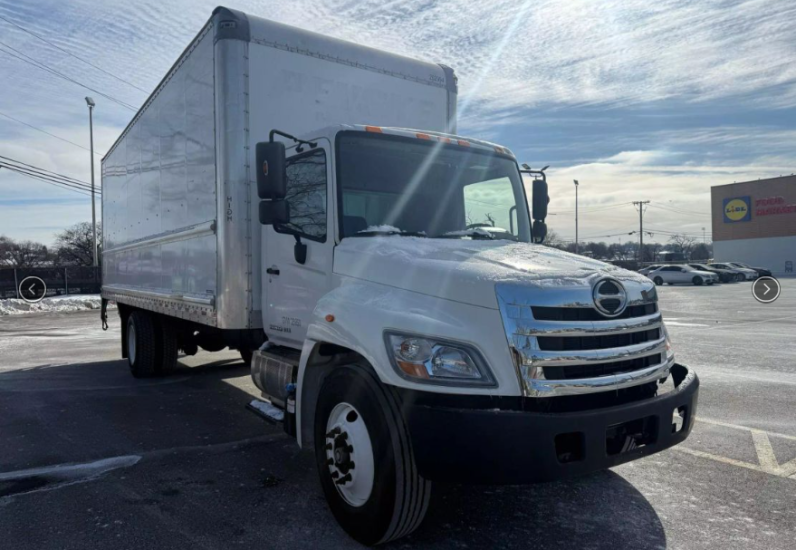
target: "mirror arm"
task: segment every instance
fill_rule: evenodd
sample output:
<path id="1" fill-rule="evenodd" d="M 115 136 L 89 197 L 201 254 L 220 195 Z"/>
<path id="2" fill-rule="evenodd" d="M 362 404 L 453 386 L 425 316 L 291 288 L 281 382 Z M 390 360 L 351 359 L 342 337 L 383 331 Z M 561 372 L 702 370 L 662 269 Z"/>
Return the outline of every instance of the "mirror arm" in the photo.
<path id="1" fill-rule="evenodd" d="M 310 148 L 314 148 L 317 146 L 317 142 L 312 142 L 300 139 L 294 136 L 276 129 L 272 129 L 269 133 L 269 138 L 270 142 L 274 142 L 274 136 L 279 135 L 284 137 L 290 139 L 299 144 L 305 144 L 310 146 Z"/>

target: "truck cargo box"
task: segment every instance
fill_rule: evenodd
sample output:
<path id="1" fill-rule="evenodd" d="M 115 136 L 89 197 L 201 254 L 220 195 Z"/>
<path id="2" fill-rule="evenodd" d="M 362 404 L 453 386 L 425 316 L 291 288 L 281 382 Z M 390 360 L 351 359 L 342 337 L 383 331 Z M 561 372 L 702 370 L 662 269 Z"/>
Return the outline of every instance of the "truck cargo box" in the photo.
<path id="1" fill-rule="evenodd" d="M 456 103 L 456 80 L 451 69 L 305 31 L 224 8 L 217 8 L 204 28 L 189 45 L 102 160 L 103 298 L 225 329 L 260 329 L 261 227 L 256 216 L 258 200 L 253 169 L 256 142 L 267 141 L 270 130 L 278 129 L 298 136 L 337 123 L 407 126 L 434 131 L 455 131 Z"/>

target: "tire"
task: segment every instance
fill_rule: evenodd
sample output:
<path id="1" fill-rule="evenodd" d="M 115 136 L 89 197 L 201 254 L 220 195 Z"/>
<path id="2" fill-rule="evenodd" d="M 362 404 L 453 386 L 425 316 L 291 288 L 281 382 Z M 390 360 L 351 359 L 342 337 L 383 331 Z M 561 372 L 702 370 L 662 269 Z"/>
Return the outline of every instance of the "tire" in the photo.
<path id="1" fill-rule="evenodd" d="M 148 313 L 141 311 L 132 311 L 128 318 L 127 327 L 128 362 L 132 375 L 136 378 L 148 378 L 156 375 L 158 366 L 158 349 L 156 327 L 153 317 Z"/>
<path id="2" fill-rule="evenodd" d="M 653 279 L 655 285 L 660 286 L 663 284 L 663 280 L 662 278 L 658 276 L 659 277 L 655 277 L 654 280 Z"/>
<path id="3" fill-rule="evenodd" d="M 158 346 L 158 362 L 156 368 L 156 373 L 160 375 L 167 375 L 173 372 L 176 368 L 179 346 L 176 329 L 173 323 L 167 317 L 161 317 L 159 324 L 160 328 L 159 338 L 157 342 Z"/>
<path id="4" fill-rule="evenodd" d="M 398 397 L 392 388 L 383 386 L 367 366 L 354 364 L 338 368 L 326 379 L 320 392 L 316 410 L 314 438 L 316 461 L 322 485 L 329 507 L 340 525 L 354 540 L 366 545 L 374 545 L 403 537 L 415 530 L 424 518 L 430 497 L 431 483 L 418 475 L 414 460 L 410 437 L 401 412 Z M 335 482 L 348 478 L 342 485 Z M 347 468 L 352 460 L 355 468 Z"/>
<path id="5" fill-rule="evenodd" d="M 240 349 L 239 351 L 241 358 L 246 365 L 251 366 L 253 354 L 253 350 L 249 349 Z"/>
<path id="6" fill-rule="evenodd" d="M 699 276 L 695 276 L 692 280 L 692 281 L 695 286 L 701 286 L 703 283 L 703 279 L 700 277 Z"/>

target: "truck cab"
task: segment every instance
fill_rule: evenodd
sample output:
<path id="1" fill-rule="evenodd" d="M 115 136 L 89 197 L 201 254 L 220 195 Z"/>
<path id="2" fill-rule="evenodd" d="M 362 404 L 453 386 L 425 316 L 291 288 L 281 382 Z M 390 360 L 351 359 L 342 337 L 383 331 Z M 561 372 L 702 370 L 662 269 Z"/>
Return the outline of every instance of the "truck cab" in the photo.
<path id="1" fill-rule="evenodd" d="M 530 207 L 522 172 L 510 150 L 500 145 L 442 133 L 387 127 L 341 125 L 284 143 L 264 143 L 258 160 L 264 251 L 263 323 L 269 340 L 253 357 L 253 378 L 267 400 L 287 409 L 286 425 L 302 447 L 314 449 L 329 503 L 342 525 L 360 541 L 378 542 L 361 529 L 359 503 L 368 502 L 384 474 L 370 460 L 399 444 L 410 460 L 396 459 L 419 492 L 431 481 L 517 483 L 558 479 L 612 466 L 670 447 L 689 435 L 696 406 L 698 382 L 695 373 L 677 363 L 658 307 L 656 288 L 648 278 L 610 265 L 543 246 L 547 193 L 545 181 L 535 179 Z"/>

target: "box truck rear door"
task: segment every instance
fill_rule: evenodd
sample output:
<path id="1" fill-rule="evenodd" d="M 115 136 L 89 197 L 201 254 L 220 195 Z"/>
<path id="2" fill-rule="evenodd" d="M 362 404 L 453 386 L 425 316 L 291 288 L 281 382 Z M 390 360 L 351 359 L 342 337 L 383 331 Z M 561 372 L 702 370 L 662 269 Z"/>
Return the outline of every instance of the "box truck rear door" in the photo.
<path id="1" fill-rule="evenodd" d="M 270 341 L 276 344 L 300 348 L 306 335 L 307 325 L 318 299 L 328 291 L 333 255 L 334 234 L 332 226 L 330 148 L 328 140 L 320 140 L 315 148 L 295 153 L 295 149 L 288 149 L 286 199 L 289 205 L 290 223 L 263 227 L 263 240 L 265 249 L 263 254 L 264 298 L 263 310 L 265 331 Z M 299 241 L 307 247 L 305 263 L 300 263 L 301 255 L 296 253 L 296 245 Z"/>

